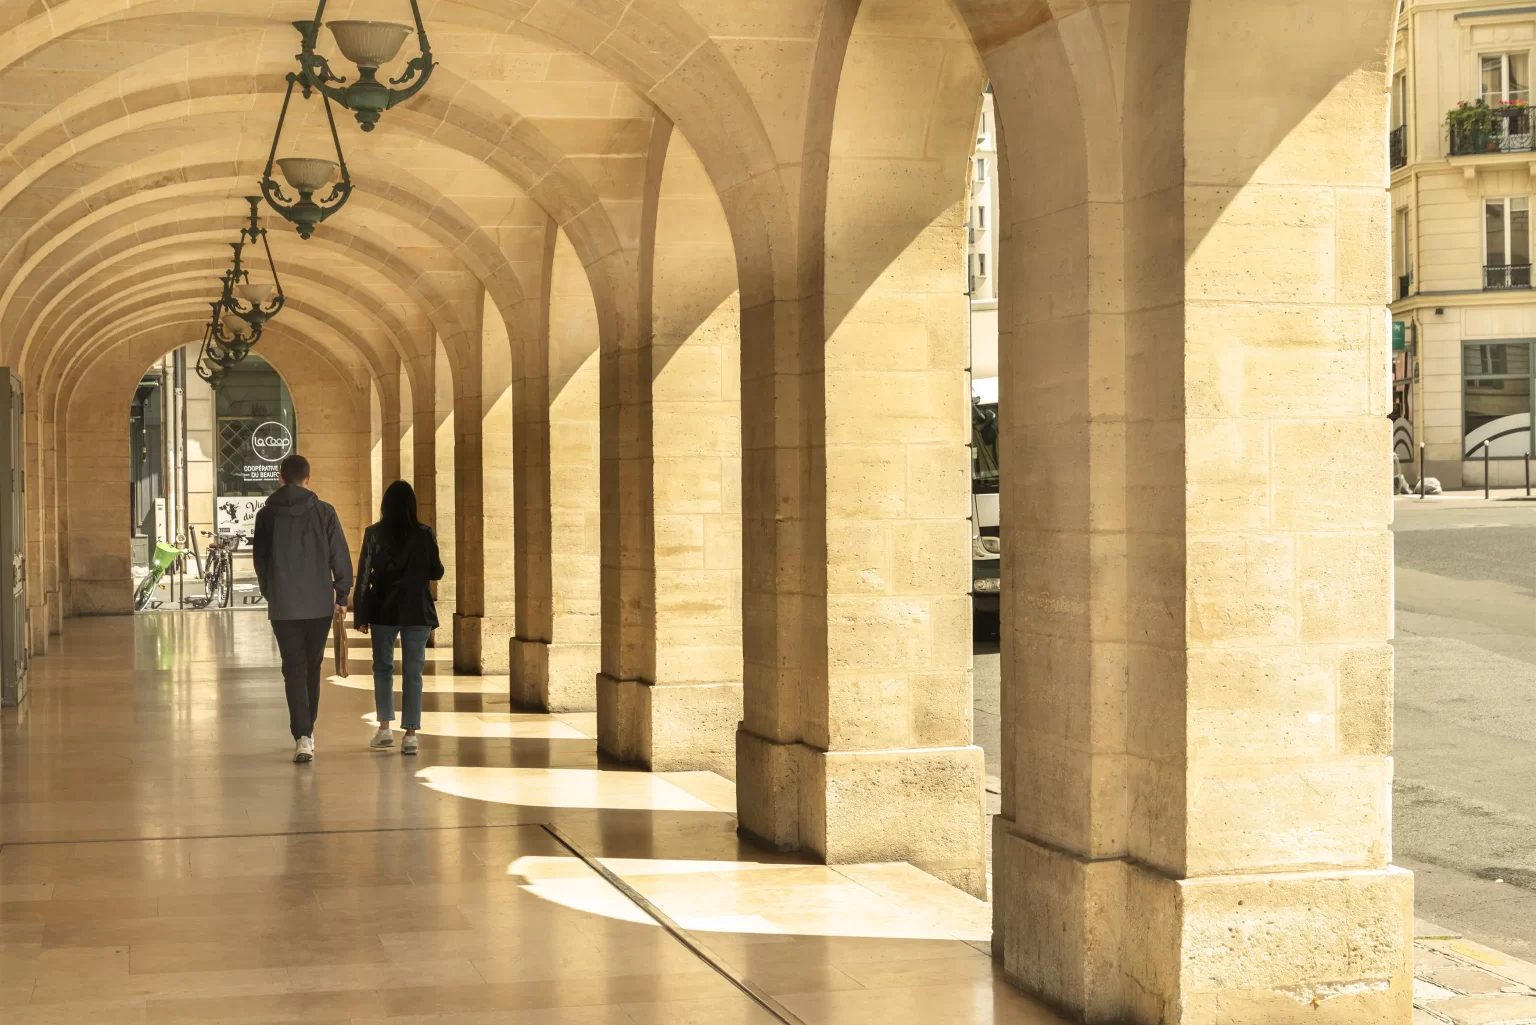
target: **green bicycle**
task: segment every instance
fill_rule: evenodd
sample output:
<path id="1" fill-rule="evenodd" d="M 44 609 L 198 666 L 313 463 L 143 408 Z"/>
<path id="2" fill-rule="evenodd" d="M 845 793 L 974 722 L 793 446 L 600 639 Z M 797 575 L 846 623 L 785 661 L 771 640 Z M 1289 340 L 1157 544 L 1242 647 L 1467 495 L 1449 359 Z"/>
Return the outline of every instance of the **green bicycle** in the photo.
<path id="1" fill-rule="evenodd" d="M 149 573 L 136 589 L 134 597 L 134 611 L 141 611 L 148 606 L 161 579 L 174 563 L 186 553 L 182 549 L 163 542 L 157 542 L 150 562 Z"/>

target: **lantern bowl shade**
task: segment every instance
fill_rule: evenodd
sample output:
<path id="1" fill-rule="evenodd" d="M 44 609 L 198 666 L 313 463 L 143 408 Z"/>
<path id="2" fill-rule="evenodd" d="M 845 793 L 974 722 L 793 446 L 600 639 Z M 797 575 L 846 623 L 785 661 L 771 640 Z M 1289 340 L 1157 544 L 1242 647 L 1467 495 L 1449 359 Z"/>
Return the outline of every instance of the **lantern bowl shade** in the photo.
<path id="1" fill-rule="evenodd" d="M 277 160 L 281 174 L 291 187 L 301 192 L 313 192 L 319 190 L 330 181 L 336 170 L 337 164 L 326 159 L 291 157 Z"/>
<path id="2" fill-rule="evenodd" d="M 238 298 L 254 306 L 260 307 L 265 305 L 273 298 L 274 290 L 271 286 L 263 284 L 242 284 L 235 286 L 234 291 Z"/>
<path id="3" fill-rule="evenodd" d="M 232 313 L 226 312 L 221 318 L 221 324 L 226 334 L 232 338 L 238 340 L 248 337 L 252 332 L 252 326 L 241 318 Z"/>
<path id="4" fill-rule="evenodd" d="M 408 26 L 394 23 L 371 21 L 335 21 L 328 24 L 336 43 L 346 58 L 360 67 L 376 68 L 393 61 L 411 30 Z"/>

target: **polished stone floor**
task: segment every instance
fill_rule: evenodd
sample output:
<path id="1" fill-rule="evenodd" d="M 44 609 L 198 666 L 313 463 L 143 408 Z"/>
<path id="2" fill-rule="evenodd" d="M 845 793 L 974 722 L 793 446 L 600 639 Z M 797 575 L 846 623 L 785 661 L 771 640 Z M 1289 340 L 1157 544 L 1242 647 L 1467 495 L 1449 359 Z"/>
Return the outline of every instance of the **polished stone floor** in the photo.
<path id="1" fill-rule="evenodd" d="M 906 865 L 823 867 L 753 849 L 736 838 L 732 783 L 710 773 L 643 774 L 597 763 L 593 717 L 511 714 L 505 677 L 453 677 L 445 651 L 433 653 L 419 756 L 368 749 L 374 702 L 359 637 L 350 678 L 327 680 L 313 765 L 293 765 L 274 647 L 263 616 L 173 613 L 70 622 L 50 654 L 34 661 L 28 702 L 0 716 L 0 1021 L 7 1025 L 290 1022 L 419 1025 L 906 1025 L 1053 1025 L 1060 1020 L 1009 989 L 986 954 L 991 908 Z M 640 900 L 675 925 L 665 930 Z"/>

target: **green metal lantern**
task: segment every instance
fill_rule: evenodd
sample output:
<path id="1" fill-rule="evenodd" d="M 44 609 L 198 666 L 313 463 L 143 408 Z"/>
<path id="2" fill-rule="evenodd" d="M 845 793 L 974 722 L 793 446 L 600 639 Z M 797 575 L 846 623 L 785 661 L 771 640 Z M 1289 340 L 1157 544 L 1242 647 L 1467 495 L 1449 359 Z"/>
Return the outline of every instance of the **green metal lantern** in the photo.
<path id="1" fill-rule="evenodd" d="M 350 20 L 332 22 L 327 26 L 343 56 L 357 67 L 357 76 L 351 82 L 334 74 L 326 58 L 316 53 L 315 48 L 327 1 L 319 0 L 313 20 L 293 23 L 301 34 L 301 51 L 297 56 L 306 97 L 312 89 L 352 111 L 363 131 L 373 131 L 383 112 L 411 98 L 425 86 L 435 66 L 417 0 L 410 1 L 420 54 L 409 61 L 400 77 L 391 79 L 387 85 L 377 79 L 378 68 L 394 60 L 411 30 L 411 26 L 386 22 Z"/>
<path id="2" fill-rule="evenodd" d="M 294 224 L 300 237 L 307 240 L 320 223 L 341 209 L 351 194 L 352 185 L 336 129 L 329 98 L 323 93 L 321 97 L 335 150 L 336 161 L 311 157 L 291 157 L 278 159 L 276 155 L 294 88 L 302 83 L 297 72 L 287 75 L 288 84 L 269 155 L 260 184 L 263 197 L 276 212 Z M 297 194 L 292 199 L 272 176 L 275 166 L 288 186 Z M 316 197 L 328 184 L 331 189 L 322 197 Z"/>

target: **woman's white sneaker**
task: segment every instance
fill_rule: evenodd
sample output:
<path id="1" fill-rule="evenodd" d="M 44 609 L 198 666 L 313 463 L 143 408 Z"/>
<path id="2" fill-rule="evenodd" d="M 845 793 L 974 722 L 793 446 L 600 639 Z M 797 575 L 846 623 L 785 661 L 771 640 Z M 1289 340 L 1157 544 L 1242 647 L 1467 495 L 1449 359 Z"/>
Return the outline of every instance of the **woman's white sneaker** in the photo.
<path id="1" fill-rule="evenodd" d="M 293 759 L 297 763 L 306 763 L 313 761 L 314 751 L 314 745 L 311 737 L 298 738 Z"/>
<path id="2" fill-rule="evenodd" d="M 393 734 L 391 729 L 381 725 L 375 735 L 370 739 L 370 748 L 387 748 L 393 746 L 394 742 Z"/>
<path id="3" fill-rule="evenodd" d="M 418 750 L 418 743 L 416 734 L 412 733 L 405 736 L 402 742 L 401 751 L 402 755 L 415 755 Z"/>

